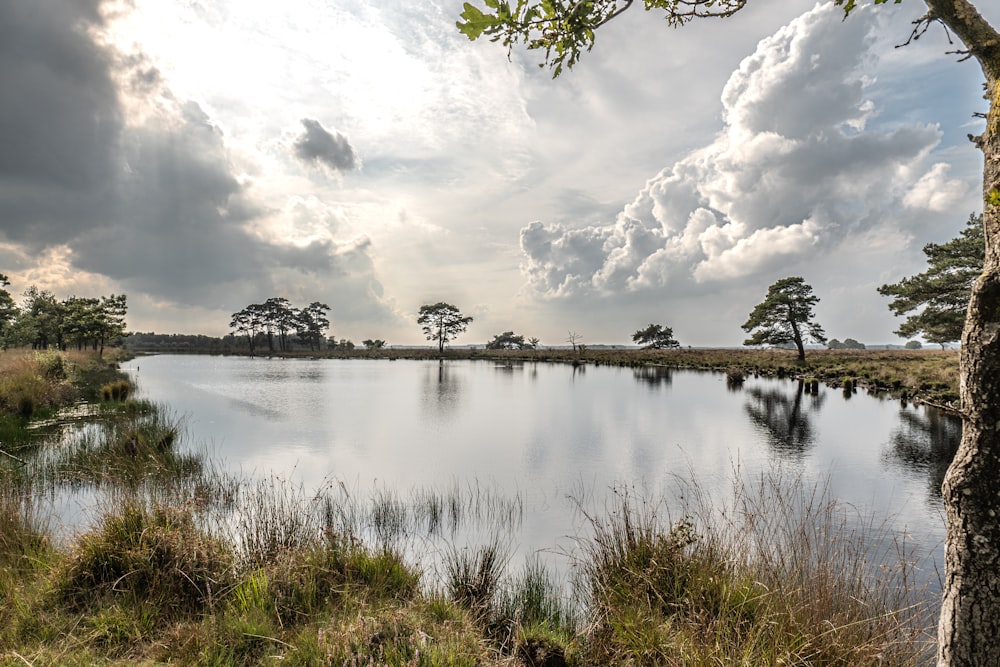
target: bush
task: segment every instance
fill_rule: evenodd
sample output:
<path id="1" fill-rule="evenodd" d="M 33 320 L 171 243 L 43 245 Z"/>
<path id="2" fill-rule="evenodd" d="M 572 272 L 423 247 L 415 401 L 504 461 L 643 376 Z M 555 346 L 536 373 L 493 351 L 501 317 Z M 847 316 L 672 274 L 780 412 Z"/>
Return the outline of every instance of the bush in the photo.
<path id="1" fill-rule="evenodd" d="M 61 380 L 66 379 L 67 375 L 63 354 L 55 351 L 43 351 L 35 354 L 35 362 L 43 377 L 49 380 Z"/>

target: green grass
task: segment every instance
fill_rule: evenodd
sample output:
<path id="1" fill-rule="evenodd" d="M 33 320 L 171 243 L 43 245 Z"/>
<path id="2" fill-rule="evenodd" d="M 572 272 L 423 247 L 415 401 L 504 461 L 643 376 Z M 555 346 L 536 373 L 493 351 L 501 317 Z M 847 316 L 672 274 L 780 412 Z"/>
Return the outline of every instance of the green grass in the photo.
<path id="1" fill-rule="evenodd" d="M 933 650 L 932 602 L 914 587 L 912 565 L 904 549 L 872 555 L 869 547 L 887 537 L 885 529 L 865 524 L 822 492 L 781 479 L 762 478 L 757 485 L 738 484 L 728 507 L 714 508 L 704 500 L 690 514 L 671 524 L 661 516 L 662 506 L 620 490 L 617 506 L 606 517 L 590 517 L 592 536 L 582 541 L 578 561 L 590 597 L 589 614 L 596 624 L 581 645 L 584 664 L 683 665 L 747 664 L 898 665 L 925 664 Z"/>
<path id="2" fill-rule="evenodd" d="M 199 506 L 182 493 L 172 505 L 140 495 L 113 497 L 94 527 L 64 548 L 52 548 L 27 505 L 14 494 L 6 499 L 11 514 L 24 520 L 0 523 L 3 562 L 21 564 L 0 577 L 0 664 L 14 664 L 19 656 L 33 664 L 129 664 L 171 661 L 183 664 L 298 664 L 482 665 L 527 664 L 618 665 L 818 664 L 827 665 L 920 665 L 933 643 L 928 603 L 913 581 L 909 554 L 891 549 L 873 554 L 870 547 L 888 537 L 818 491 L 781 479 L 763 479 L 755 485 L 737 485 L 728 503 L 712 507 L 695 488 L 683 492 L 692 502 L 675 521 L 660 502 L 619 489 L 618 502 L 603 514 L 592 514 L 570 557 L 576 582 L 557 582 L 536 557 L 514 572 L 500 540 L 451 552 L 439 581 L 395 549 L 322 527 L 323 507 L 291 485 L 244 480 L 249 499 L 274 494 L 259 510 L 286 518 L 297 511 L 316 515 L 294 539 L 263 540 L 264 548 L 251 552 L 223 527 L 232 508 Z M 362 531 L 377 512 L 361 507 L 353 510 Z M 277 524 L 269 519 L 253 530 L 272 531 Z"/>
<path id="3" fill-rule="evenodd" d="M 632 367 L 656 367 L 706 370 L 728 374 L 732 377 L 757 375 L 798 378 L 814 377 L 830 386 L 841 386 L 845 377 L 855 380 L 861 388 L 875 392 L 886 392 L 913 400 L 928 402 L 948 410 L 957 411 L 959 396 L 959 352 L 955 350 L 831 350 L 825 349 L 807 350 L 805 363 L 797 362 L 797 351 L 780 349 L 698 349 L 688 348 L 661 350 L 587 348 L 576 352 L 567 349 L 497 350 L 453 348 L 440 355 L 436 349 L 394 349 L 287 353 L 278 356 L 317 358 L 451 360 L 467 359 L 492 361 L 505 364 L 530 362 L 606 365 Z"/>
<path id="4" fill-rule="evenodd" d="M 727 502 L 711 503 L 694 483 L 682 489 L 687 505 L 673 517 L 665 502 L 618 488 L 617 502 L 600 513 L 583 507 L 587 521 L 568 556 L 571 579 L 557 581 L 536 557 L 517 569 L 510 563 L 508 541 L 524 517 L 522 502 L 474 482 L 401 494 L 383 487 L 363 496 L 334 481 L 312 490 L 276 478 L 250 479 L 225 473 L 184 446 L 185 429 L 161 406 L 130 399 L 106 402 L 90 425 L 61 439 L 58 448 L 31 444 L 17 450 L 26 462 L 0 460 L 0 664 L 150 664 L 535 665 L 925 665 L 933 648 L 933 599 L 916 583 L 914 557 L 888 530 L 794 479 L 765 477 L 752 484 L 736 482 Z M 84 534 L 57 540 L 44 511 L 45 500 L 65 487 L 100 490 L 98 518 Z M 879 376 L 863 355 L 850 359 L 831 355 L 826 361 L 840 379 Z M 587 351 L 587 363 L 669 364 L 670 357 L 654 353 L 617 358 Z M 58 384 L 74 374 L 71 361 L 31 360 Z M 754 373 L 729 354 L 698 360 Z M 444 554 L 440 572 L 419 559 L 422 549 Z M 774 355 L 772 372 L 791 372 L 784 355 Z M 823 368 L 812 365 L 793 372 L 825 379 Z M 460 548 L 455 539 L 472 534 L 491 536 Z M 941 355 L 923 353 L 933 365 Z"/>

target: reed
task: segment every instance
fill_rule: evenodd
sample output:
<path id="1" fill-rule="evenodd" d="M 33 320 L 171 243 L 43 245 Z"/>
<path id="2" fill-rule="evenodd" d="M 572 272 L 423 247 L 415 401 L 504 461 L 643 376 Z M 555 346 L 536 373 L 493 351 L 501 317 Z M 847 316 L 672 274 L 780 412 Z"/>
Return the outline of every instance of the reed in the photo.
<path id="1" fill-rule="evenodd" d="M 695 486 L 684 493 L 701 504 L 672 524 L 664 518 L 664 506 L 619 490 L 617 504 L 607 517 L 590 517 L 591 536 L 582 542 L 578 563 L 583 572 L 595 626 L 582 647 L 585 663 L 657 665 L 722 664 L 914 665 L 926 662 L 932 646 L 930 596 L 922 594 L 905 547 L 885 533 L 885 528 L 867 524 L 823 492 L 786 479 L 765 477 L 751 486 L 738 481 L 730 504 L 715 508 Z M 874 553 L 872 544 L 890 544 L 888 552 Z"/>
<path id="2" fill-rule="evenodd" d="M 193 454 L 179 454 L 185 429 L 160 406 L 130 399 L 102 408 L 101 421 L 64 440 L 59 448 L 40 448 L 26 465 L 0 466 L 0 663 L 21 657 L 36 664 L 123 664 L 166 662 L 185 664 L 287 664 L 652 665 L 731 664 L 915 665 L 926 663 L 932 648 L 933 599 L 926 593 L 915 555 L 885 527 L 832 500 L 827 490 L 778 473 L 746 482 L 735 473 L 732 492 L 724 502 L 712 502 L 696 482 L 683 485 L 681 509 L 621 486 L 604 512 L 583 511 L 587 522 L 568 558 L 576 579 L 556 582 L 536 557 L 511 574 L 508 544 L 523 517 L 523 502 L 475 481 L 402 493 L 382 486 L 363 496 L 332 479 L 315 491 L 276 477 L 256 479 L 229 473 Z M 64 548 L 53 547 L 38 499 L 61 484 L 102 489 L 101 511 L 93 527 Z M 438 550 L 442 558 L 439 580 L 424 559 Z"/>

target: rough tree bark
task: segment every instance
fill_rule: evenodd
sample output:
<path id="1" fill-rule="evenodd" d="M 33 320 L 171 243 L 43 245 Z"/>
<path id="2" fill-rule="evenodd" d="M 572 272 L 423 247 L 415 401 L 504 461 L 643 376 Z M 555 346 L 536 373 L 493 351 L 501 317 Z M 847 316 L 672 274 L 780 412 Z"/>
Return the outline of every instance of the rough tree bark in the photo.
<path id="1" fill-rule="evenodd" d="M 973 289 L 962 338 L 960 387 L 964 422 L 961 445 L 944 479 L 943 492 L 946 514 L 945 581 L 939 628 L 938 667 L 1000 666 L 1000 500 L 1000 84 L 1000 35 L 977 11 L 969 0 L 925 0 L 929 10 L 922 26 L 939 20 L 961 39 L 972 58 L 979 62 L 986 78 L 986 96 L 989 101 L 986 128 L 980 137 L 970 137 L 984 153 L 984 205 L 983 218 L 986 246 L 984 270 Z"/>

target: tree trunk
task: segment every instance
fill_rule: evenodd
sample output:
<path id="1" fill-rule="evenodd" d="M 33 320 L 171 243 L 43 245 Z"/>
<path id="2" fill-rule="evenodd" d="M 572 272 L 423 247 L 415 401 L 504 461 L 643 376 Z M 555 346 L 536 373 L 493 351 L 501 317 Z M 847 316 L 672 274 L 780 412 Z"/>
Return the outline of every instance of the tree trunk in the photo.
<path id="1" fill-rule="evenodd" d="M 984 153 L 984 225 L 986 248 L 984 271 L 973 287 L 962 338 L 960 387 L 964 422 L 961 444 L 943 482 L 943 496 L 946 514 L 945 579 L 939 628 L 938 667 L 1000 666 L 1000 490 L 1000 210 L 995 203 L 1000 191 L 1000 90 L 997 84 L 998 60 L 992 48 L 993 59 L 976 53 L 986 74 L 990 107 L 985 134 L 975 139 Z M 963 4 L 962 0 L 943 0 L 948 6 Z M 942 1 L 927 2 L 932 9 Z"/>
<path id="2" fill-rule="evenodd" d="M 983 210 L 985 253 L 984 271 L 973 287 L 962 338 L 960 383 L 963 417 L 962 442 L 945 477 L 942 491 L 946 513 L 945 581 L 939 626 L 938 667 L 979 667 L 1000 666 L 1000 553 L 1000 358 L 1000 173 L 1000 35 L 978 12 L 970 0 L 924 0 L 930 10 L 924 20 L 940 20 L 958 37 L 984 70 L 989 107 L 984 134 L 972 138 L 984 153 Z"/>
<path id="3" fill-rule="evenodd" d="M 805 354 L 804 343 L 801 334 L 793 317 L 789 316 L 789 323 L 793 333 L 793 340 L 797 348 L 798 354 L 798 363 L 805 363 Z"/>

